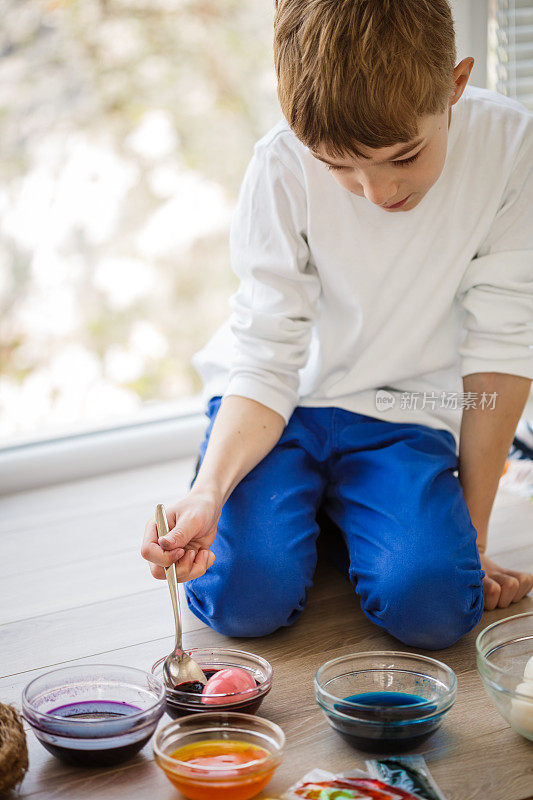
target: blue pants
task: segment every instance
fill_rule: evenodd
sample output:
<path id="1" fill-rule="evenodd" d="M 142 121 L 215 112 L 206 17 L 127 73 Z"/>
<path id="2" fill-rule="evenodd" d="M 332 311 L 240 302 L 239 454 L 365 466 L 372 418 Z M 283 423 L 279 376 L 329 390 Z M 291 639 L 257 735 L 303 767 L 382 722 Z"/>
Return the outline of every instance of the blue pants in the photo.
<path id="1" fill-rule="evenodd" d="M 367 617 L 404 643 L 418 648 L 437 649 L 448 647 L 477 624 L 483 611 L 483 575 L 475 542 L 476 535 L 455 470 L 459 464 L 452 434 L 418 424 L 394 423 L 334 408 L 296 408 L 277 445 L 237 486 L 223 508 L 213 548 L 217 560 L 205 575 L 186 584 L 188 605 L 197 617 L 222 634 L 239 637 L 263 636 L 294 622 L 303 611 L 317 562 L 318 512 L 326 515 L 342 532 L 347 548 L 349 575 Z M 210 422 L 200 453 L 203 457 L 221 398 L 212 398 L 207 409 Z"/>

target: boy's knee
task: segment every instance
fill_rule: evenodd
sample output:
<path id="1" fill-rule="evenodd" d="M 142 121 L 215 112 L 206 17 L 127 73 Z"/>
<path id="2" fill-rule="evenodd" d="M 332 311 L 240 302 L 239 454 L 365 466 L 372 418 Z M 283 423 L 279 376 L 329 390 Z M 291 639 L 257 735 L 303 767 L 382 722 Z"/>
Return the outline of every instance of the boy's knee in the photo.
<path id="1" fill-rule="evenodd" d="M 243 638 L 264 636 L 293 623 L 303 610 L 306 600 L 306 588 L 296 574 L 294 567 L 284 570 L 280 564 L 258 563 L 247 565 L 237 559 L 236 563 L 228 564 L 217 563 L 203 576 L 187 584 L 186 595 L 189 607 L 194 614 L 217 632 L 230 637 Z"/>
<path id="2" fill-rule="evenodd" d="M 392 635 L 407 645 L 430 650 L 443 649 L 450 646 L 476 626 L 483 611 L 483 591 L 481 574 L 478 569 L 466 569 L 447 559 L 441 554 L 427 554 L 423 562 L 407 565 L 401 562 L 387 574 L 382 574 L 370 597 L 363 601 L 363 607 L 368 616 L 382 626 Z"/>
<path id="3" fill-rule="evenodd" d="M 204 594 L 190 587 L 186 594 L 189 607 L 194 614 L 213 630 L 225 636 L 236 638 L 251 638 L 265 636 L 290 623 L 288 613 L 257 613 L 257 609 L 250 608 L 245 602 L 241 603 L 235 602 L 233 598 L 221 598 L 221 603 L 206 603 Z"/>

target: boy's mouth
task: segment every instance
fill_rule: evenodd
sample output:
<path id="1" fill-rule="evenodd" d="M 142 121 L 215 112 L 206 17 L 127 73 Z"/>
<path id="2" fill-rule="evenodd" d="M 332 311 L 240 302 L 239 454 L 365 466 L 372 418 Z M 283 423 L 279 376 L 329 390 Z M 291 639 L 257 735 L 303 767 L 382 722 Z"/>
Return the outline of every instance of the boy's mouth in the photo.
<path id="1" fill-rule="evenodd" d="M 383 208 L 387 210 L 390 209 L 398 208 L 404 205 L 411 196 L 412 195 L 409 195 L 402 200 L 394 204 L 387 206 L 383 206 Z"/>

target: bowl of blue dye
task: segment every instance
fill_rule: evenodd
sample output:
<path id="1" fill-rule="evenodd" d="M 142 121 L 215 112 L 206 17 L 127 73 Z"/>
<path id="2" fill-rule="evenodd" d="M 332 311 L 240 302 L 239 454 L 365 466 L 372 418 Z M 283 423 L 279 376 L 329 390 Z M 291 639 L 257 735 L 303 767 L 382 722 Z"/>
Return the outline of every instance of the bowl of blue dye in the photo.
<path id="1" fill-rule="evenodd" d="M 141 749 L 151 737 L 166 707 L 165 689 L 161 681 L 151 674 L 135 668 L 111 665 L 88 664 L 52 670 L 33 680 L 25 688 L 22 695 L 23 714 L 40 743 L 56 757 L 70 764 L 87 767 L 99 767 L 117 764 L 131 757 Z"/>
<path id="2" fill-rule="evenodd" d="M 413 748 L 428 737 L 437 729 L 455 701 L 457 686 L 456 674 L 444 663 L 425 656 L 395 651 L 377 651 L 351 654 L 325 662 L 317 671 L 314 681 L 316 700 L 332 727 L 351 744 L 359 749 L 372 752 L 399 752 Z"/>

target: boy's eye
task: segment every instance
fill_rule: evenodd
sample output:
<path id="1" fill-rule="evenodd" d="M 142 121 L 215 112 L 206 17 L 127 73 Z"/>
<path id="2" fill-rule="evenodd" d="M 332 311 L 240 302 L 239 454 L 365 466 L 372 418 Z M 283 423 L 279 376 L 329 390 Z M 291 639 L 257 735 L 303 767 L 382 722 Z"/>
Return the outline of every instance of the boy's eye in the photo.
<path id="1" fill-rule="evenodd" d="M 406 159 L 398 161 L 394 161 L 390 163 L 392 163 L 396 166 L 405 166 L 412 163 L 417 160 L 420 154 L 420 150 L 417 153 L 410 157 Z"/>
<path id="2" fill-rule="evenodd" d="M 396 166 L 406 166 L 415 162 L 419 157 L 422 151 L 420 150 L 412 156 L 408 158 L 402 160 L 398 160 L 389 162 Z M 350 169 L 350 167 L 340 165 L 326 164 L 328 170 L 333 171 L 339 171 L 343 170 Z"/>

